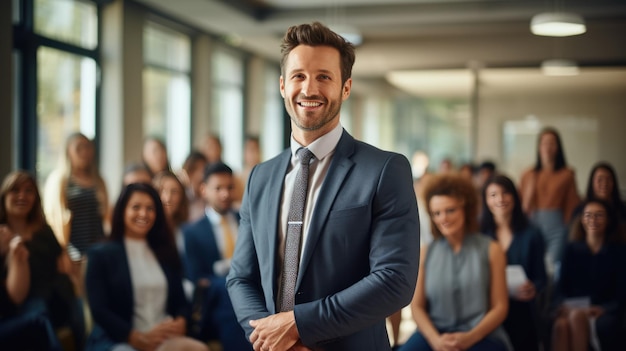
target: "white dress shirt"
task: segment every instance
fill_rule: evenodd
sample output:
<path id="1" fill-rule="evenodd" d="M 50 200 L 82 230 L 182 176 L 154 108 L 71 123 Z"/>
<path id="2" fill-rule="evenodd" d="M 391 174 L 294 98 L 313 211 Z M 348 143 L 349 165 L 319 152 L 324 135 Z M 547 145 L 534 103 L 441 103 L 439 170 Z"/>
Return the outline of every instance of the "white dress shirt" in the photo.
<path id="1" fill-rule="evenodd" d="M 134 308 L 133 321 L 133 328 L 141 332 L 145 332 L 150 330 L 156 325 L 169 318 L 166 311 L 166 306 L 168 290 L 167 281 L 164 273 L 154 254 L 145 240 L 138 239 L 124 238 L 124 245 L 127 253 L 130 275 L 133 291 Z"/>
<path id="2" fill-rule="evenodd" d="M 307 200 L 305 206 L 305 212 L 303 218 L 303 229 L 301 241 L 301 247 L 300 258 L 305 250 L 307 242 L 310 220 L 321 188 L 327 173 L 334 154 L 335 149 L 340 139 L 343 132 L 343 127 L 339 123 L 335 128 L 328 133 L 322 136 L 306 147 L 316 156 L 311 162 L 309 170 L 309 183 L 307 191 Z M 292 194 L 295 186 L 295 179 L 299 166 L 299 162 L 295 152 L 302 147 L 294 138 L 292 133 L 290 146 L 292 155 L 289 169 L 285 177 L 281 203 L 280 242 L 279 252 L 281 263 L 284 258 L 285 238 L 287 230 L 287 221 Z"/>
<path id="3" fill-rule="evenodd" d="M 212 227 L 217 246 L 221 256 L 223 259 L 219 260 L 214 263 L 213 270 L 216 275 L 225 276 L 228 272 L 230 268 L 230 259 L 224 258 L 225 242 L 224 235 L 221 225 L 221 219 L 222 215 L 216 212 L 212 207 L 208 206 L 205 211 L 207 217 Z M 227 221 L 230 226 L 233 237 L 233 241 L 236 243 L 238 228 L 237 220 L 234 214 L 230 211 L 224 215 Z"/>

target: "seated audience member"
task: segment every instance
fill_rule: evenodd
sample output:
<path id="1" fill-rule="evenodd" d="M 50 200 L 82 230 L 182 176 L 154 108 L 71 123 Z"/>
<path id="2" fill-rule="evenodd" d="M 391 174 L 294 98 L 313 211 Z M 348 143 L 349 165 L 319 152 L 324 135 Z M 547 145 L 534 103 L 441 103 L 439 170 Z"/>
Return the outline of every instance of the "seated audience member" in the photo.
<path id="1" fill-rule="evenodd" d="M 626 234 L 626 207 L 620 195 L 618 180 L 614 169 L 608 162 L 599 162 L 591 170 L 588 182 L 585 200 L 590 200 L 597 199 L 606 201 L 610 206 L 618 223 L 619 239 L 624 242 Z M 572 218 L 574 218 L 582 212 L 584 201 L 573 210 Z"/>
<path id="2" fill-rule="evenodd" d="M 476 178 L 476 184 L 479 189 L 483 190 L 487 180 L 494 176 L 496 173 L 496 166 L 494 162 L 490 161 L 483 161 L 478 167 Z"/>
<path id="3" fill-rule="evenodd" d="M 541 234 L 537 228 L 531 225 L 522 211 L 520 199 L 513 182 L 504 175 L 496 175 L 486 181 L 482 196 L 481 232 L 493 237 L 506 254 L 507 263 L 511 270 L 515 268 L 521 268 L 527 280 L 523 281 L 513 278 L 513 271 L 509 277 L 509 311 L 503 326 L 509 336 L 514 349 L 520 351 L 530 351 L 539 349 L 539 340 L 536 327 L 539 320 L 537 314 L 535 298 L 547 284 L 547 276 L 544 262 L 545 246 Z M 513 286 L 513 281 L 521 283 Z"/>
<path id="4" fill-rule="evenodd" d="M 157 137 L 152 136 L 146 138 L 144 141 L 142 151 L 142 161 L 143 163 L 149 171 L 152 177 L 161 172 L 166 170 L 171 171 L 169 160 L 167 153 L 167 149 L 164 141 Z"/>
<path id="5" fill-rule="evenodd" d="M 222 162 L 222 152 L 223 150 L 221 141 L 218 135 L 211 133 L 207 133 L 201 140 L 198 148 L 200 152 L 202 152 L 207 160 L 208 164 L 214 164 L 212 163 Z"/>
<path id="6" fill-rule="evenodd" d="M 239 351 L 252 350 L 252 346 L 246 338 L 243 330 L 238 324 L 225 284 L 225 279 L 230 267 L 230 260 L 234 250 L 239 217 L 237 213 L 232 210 L 232 194 L 234 183 L 233 171 L 225 164 L 218 162 L 207 166 L 202 187 L 202 192 L 207 203 L 205 216 L 183 228 L 185 240 L 187 277 L 194 283 L 207 285 L 203 299 L 201 330 L 198 337 L 204 340 L 219 339 L 225 351 Z"/>
<path id="7" fill-rule="evenodd" d="M 623 322 L 625 268 L 624 251 L 622 245 L 614 243 L 616 222 L 610 207 L 604 200 L 586 200 L 581 214 L 575 221 L 570 234 L 570 241 L 565 247 L 558 287 L 558 308 L 553 327 L 553 351 L 586 350 L 597 342 L 603 351 L 624 350 L 626 346 L 623 337 L 618 336 Z"/>
<path id="8" fill-rule="evenodd" d="M 30 349 L 35 350 L 48 350 L 61 351 L 60 346 L 45 312 L 45 307 L 42 301 L 38 299 L 25 302 L 30 286 L 30 269 L 28 261 L 29 253 L 21 238 L 13 234 L 6 225 L 1 225 L 0 230 L 0 333 L 0 344 L 3 349 L 10 350 Z"/>
<path id="9" fill-rule="evenodd" d="M 505 271 L 506 259 L 501 247 L 489 237 L 478 233 L 477 213 L 478 207 L 476 192 L 471 182 L 457 175 L 438 175 L 431 178 L 424 188 L 425 199 L 431 218 L 431 224 L 434 240 L 427 246 L 422 247 L 417 284 L 411 307 L 418 329 L 400 349 L 404 351 L 421 350 L 512 350 L 510 342 L 501 324 L 505 320 L 508 310 L 508 301 Z"/>
<path id="10" fill-rule="evenodd" d="M 186 193 L 189 203 L 189 221 L 196 221 L 204 216 L 206 204 L 202 195 L 201 191 L 204 175 L 204 171 L 208 163 L 206 157 L 200 151 L 192 151 L 185 160 L 180 174 L 180 178 L 186 189 Z"/>
<path id="11" fill-rule="evenodd" d="M 150 171 L 144 164 L 140 163 L 132 163 L 127 165 L 124 171 L 122 179 L 122 186 L 124 187 L 130 184 L 135 183 L 141 183 L 150 184 L 152 181 L 152 175 Z"/>
<path id="12" fill-rule="evenodd" d="M 175 174 L 169 171 L 165 171 L 156 175 L 153 182 L 153 185 L 159 194 L 163 205 L 167 221 L 174 233 L 174 237 L 180 258 L 184 256 L 184 239 L 182 235 L 181 226 L 187 221 L 189 208 L 187 199 L 185 195 L 185 190 L 183 185 Z"/>
<path id="13" fill-rule="evenodd" d="M 34 299 L 41 300 L 43 308 L 41 309 L 49 318 L 53 328 L 71 327 L 75 349 L 82 349 L 84 340 L 84 325 L 81 305 L 75 294 L 75 286 L 69 276 L 72 266 L 68 255 L 61 247 L 45 218 L 40 195 L 35 178 L 25 171 L 16 171 L 6 175 L 0 190 L 0 223 L 3 231 L 8 232 L 10 236 L 19 237 L 28 251 L 28 264 L 30 272 L 29 300 Z"/>
<path id="14" fill-rule="evenodd" d="M 88 350 L 208 350 L 205 344 L 185 336 L 189 307 L 184 295 L 182 284 L 181 265 L 158 193 L 150 184 L 134 183 L 123 189 L 114 209 L 111 234 L 108 242 L 99 244 L 88 251 L 87 272 L 85 277 L 87 294 L 94 322 L 94 327 L 86 345 Z"/>
<path id="15" fill-rule="evenodd" d="M 475 167 L 471 162 L 469 163 L 465 163 L 461 165 L 458 171 L 460 176 L 461 176 L 473 183 L 474 179 L 474 173 Z"/>
<path id="16" fill-rule="evenodd" d="M 184 187 L 177 176 L 173 173 L 169 171 L 165 171 L 156 175 L 153 182 L 153 185 L 159 194 L 163 205 L 168 225 L 172 228 L 174 238 L 180 259 L 183 264 L 185 263 L 185 249 L 184 238 L 181 227 L 187 222 L 189 210 L 189 204 L 186 196 Z M 191 301 L 193 290 L 193 283 L 184 278 L 183 282 L 185 291 L 187 298 Z"/>
<path id="17" fill-rule="evenodd" d="M 452 159 L 451 159 L 447 157 L 445 158 L 440 161 L 437 173 L 442 174 L 450 173 L 455 171 Z"/>

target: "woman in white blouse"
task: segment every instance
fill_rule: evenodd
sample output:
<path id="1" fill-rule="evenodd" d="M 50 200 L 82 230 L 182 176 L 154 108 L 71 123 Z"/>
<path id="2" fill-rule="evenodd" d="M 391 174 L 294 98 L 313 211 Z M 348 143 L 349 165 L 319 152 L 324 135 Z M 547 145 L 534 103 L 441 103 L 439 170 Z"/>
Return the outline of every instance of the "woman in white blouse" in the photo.
<path id="1" fill-rule="evenodd" d="M 123 189 L 114 211 L 110 241 L 96 246 L 89 250 L 86 278 L 86 287 L 89 303 L 94 321 L 94 327 L 87 343 L 87 350 L 147 350 L 209 350 L 206 345 L 185 336 L 189 307 L 183 291 L 181 263 L 157 192 L 150 184 L 134 183 Z"/>

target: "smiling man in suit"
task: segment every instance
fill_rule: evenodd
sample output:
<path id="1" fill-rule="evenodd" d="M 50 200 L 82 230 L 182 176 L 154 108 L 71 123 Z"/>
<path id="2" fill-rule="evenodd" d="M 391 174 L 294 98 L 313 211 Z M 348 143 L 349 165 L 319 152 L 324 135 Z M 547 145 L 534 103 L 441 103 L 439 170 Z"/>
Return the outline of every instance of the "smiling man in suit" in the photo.
<path id="1" fill-rule="evenodd" d="M 341 128 L 340 115 L 341 103 L 349 97 L 352 85 L 351 72 L 355 57 L 352 45 L 319 22 L 290 27 L 282 42 L 280 89 L 292 124 L 291 147 L 276 157 L 255 167 L 251 173 L 240 212 L 241 218 L 237 244 L 227 281 L 227 286 L 238 320 L 256 351 L 310 350 L 378 351 L 391 350 L 384 319 L 408 304 L 414 294 L 419 260 L 419 221 L 409 161 L 403 155 L 380 150 L 356 140 Z"/>

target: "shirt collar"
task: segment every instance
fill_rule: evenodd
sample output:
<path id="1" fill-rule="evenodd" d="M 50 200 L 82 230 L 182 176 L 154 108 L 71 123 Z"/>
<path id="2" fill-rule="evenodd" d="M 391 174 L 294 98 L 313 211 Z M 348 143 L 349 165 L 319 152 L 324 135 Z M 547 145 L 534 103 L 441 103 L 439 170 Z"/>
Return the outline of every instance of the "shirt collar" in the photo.
<path id="1" fill-rule="evenodd" d="M 211 223 L 220 223 L 221 221 L 221 215 L 217 212 L 210 206 L 208 206 L 205 208 L 205 212 L 207 217 Z"/>
<path id="2" fill-rule="evenodd" d="M 340 139 L 343 132 L 343 128 L 339 122 L 336 127 L 329 132 L 322 136 L 317 139 L 306 147 L 314 154 L 317 160 L 321 160 L 330 154 L 336 147 Z M 296 157 L 297 150 L 305 146 L 298 143 L 294 138 L 292 132 L 290 140 L 290 147 L 292 155 L 292 159 Z"/>

